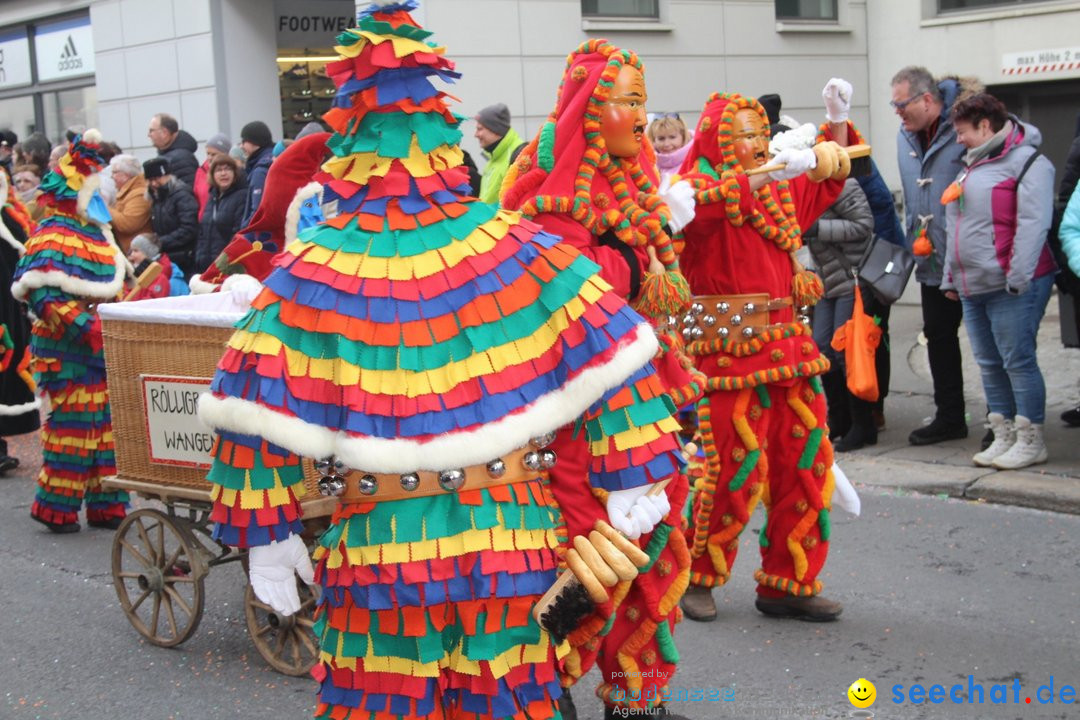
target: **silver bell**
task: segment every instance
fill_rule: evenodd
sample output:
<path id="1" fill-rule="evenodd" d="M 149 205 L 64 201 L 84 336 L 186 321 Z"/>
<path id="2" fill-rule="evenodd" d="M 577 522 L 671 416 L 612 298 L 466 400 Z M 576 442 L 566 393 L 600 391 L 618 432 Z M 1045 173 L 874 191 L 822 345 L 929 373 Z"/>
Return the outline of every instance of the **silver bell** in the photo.
<path id="1" fill-rule="evenodd" d="M 545 449 L 540 452 L 540 460 L 541 468 L 545 470 L 549 470 L 556 464 L 557 456 L 553 450 Z"/>
<path id="2" fill-rule="evenodd" d="M 343 478 L 335 476 L 323 476 L 318 483 L 318 490 L 321 495 L 328 497 L 338 497 L 342 495 L 346 488 L 346 484 Z"/>
<path id="3" fill-rule="evenodd" d="M 681 332 L 683 339 L 688 341 L 692 339 L 692 329 L 689 327 L 684 327 Z"/>
<path id="4" fill-rule="evenodd" d="M 556 432 L 548 432 L 530 439 L 530 443 L 536 448 L 541 449 L 546 447 L 552 443 L 556 436 Z"/>
<path id="5" fill-rule="evenodd" d="M 800 322 L 805 325 L 809 325 L 811 321 L 809 316 L 807 315 L 800 315 L 798 318 L 799 322 Z"/>
<path id="6" fill-rule="evenodd" d="M 739 314 L 733 314 L 730 319 L 730 325 L 734 327 L 738 326 L 742 323 L 743 317 Z"/>
<path id="7" fill-rule="evenodd" d="M 746 302 L 743 307 L 743 313 L 747 315 L 753 315 L 756 311 L 756 304 L 752 302 Z"/>
<path id="8" fill-rule="evenodd" d="M 678 324 L 678 320 L 676 316 L 672 315 L 668 315 L 666 319 L 666 325 L 669 327 L 674 327 Z"/>
<path id="9" fill-rule="evenodd" d="M 691 329 L 691 335 L 692 339 L 697 340 L 701 339 L 705 333 L 702 327 L 695 327 Z"/>
<path id="10" fill-rule="evenodd" d="M 351 470 L 342 460 L 335 458 L 333 465 L 334 472 L 339 475 L 347 475 Z"/>
<path id="11" fill-rule="evenodd" d="M 713 315 L 707 314 L 701 318 L 701 323 L 706 327 L 711 327 L 716 324 L 716 319 Z"/>
<path id="12" fill-rule="evenodd" d="M 744 337 L 749 338 L 754 335 L 754 331 L 752 327 L 744 327 L 741 332 Z"/>
<path id="13" fill-rule="evenodd" d="M 490 477 L 496 479 L 502 477 L 506 471 L 506 464 L 504 460 L 500 459 L 496 459 L 486 463 L 486 470 Z"/>
<path id="14" fill-rule="evenodd" d="M 438 481 L 441 488 L 449 492 L 455 491 L 459 489 L 464 485 L 466 477 L 464 469 L 453 469 L 439 472 Z"/>
<path id="15" fill-rule="evenodd" d="M 693 315 L 699 315 L 704 312 L 704 308 L 703 304 L 698 302 L 693 302 L 690 308 L 690 313 Z"/>
<path id="16" fill-rule="evenodd" d="M 685 328 L 693 325 L 696 323 L 696 319 L 694 315 L 690 314 L 687 314 L 682 317 L 682 324 Z"/>
<path id="17" fill-rule="evenodd" d="M 718 328 L 717 334 L 720 338 L 725 339 L 729 336 L 730 332 L 729 327 L 722 327 Z"/>
<path id="18" fill-rule="evenodd" d="M 333 467 L 333 456 L 314 461 L 314 469 L 321 475 L 330 475 Z"/>
<path id="19" fill-rule="evenodd" d="M 805 314 L 809 312 L 809 307 L 808 305 L 804 305 L 799 307 L 799 312 Z"/>
<path id="20" fill-rule="evenodd" d="M 400 484 L 403 489 L 410 492 L 415 491 L 420 486 L 420 479 L 417 473 L 413 472 L 413 473 L 402 474 L 400 477 Z"/>
<path id="21" fill-rule="evenodd" d="M 727 314 L 730 310 L 730 304 L 727 302 L 719 302 L 716 306 L 716 310 L 718 314 L 723 315 Z"/>
<path id="22" fill-rule="evenodd" d="M 523 456 L 523 464 L 528 470 L 535 471 L 539 471 L 541 468 L 540 454 L 535 451 L 530 451 Z"/>
<path id="23" fill-rule="evenodd" d="M 370 496 L 375 494 L 378 490 L 378 481 L 372 474 L 364 474 L 359 480 L 358 487 L 361 494 Z"/>

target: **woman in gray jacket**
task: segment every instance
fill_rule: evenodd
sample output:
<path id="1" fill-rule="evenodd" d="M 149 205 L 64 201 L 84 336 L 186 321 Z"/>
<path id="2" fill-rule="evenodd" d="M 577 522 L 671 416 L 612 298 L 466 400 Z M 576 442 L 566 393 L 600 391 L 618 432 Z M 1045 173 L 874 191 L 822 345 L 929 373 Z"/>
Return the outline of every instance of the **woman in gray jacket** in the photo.
<path id="1" fill-rule="evenodd" d="M 873 236 L 874 220 L 868 200 L 856 179 L 848 179 L 841 194 L 834 203 L 805 234 L 813 263 L 824 284 L 825 296 L 814 308 L 813 336 L 822 352 L 831 360 L 832 368 L 822 378 L 828 404 L 829 432 L 835 451 L 849 451 L 877 443 L 877 431 L 872 414 L 874 403 L 855 398 L 847 388 L 843 354 L 832 349 L 831 342 L 834 332 L 852 317 L 855 285 L 850 268 L 856 267 Z"/>
<path id="2" fill-rule="evenodd" d="M 980 371 L 989 410 L 988 421 L 995 442 L 972 458 L 977 466 L 1017 469 L 1048 460 L 1042 430 L 1045 414 L 1045 384 L 1036 359 L 1036 336 L 1057 270 L 1047 239 L 1053 211 L 1053 165 L 1037 151 L 1042 137 L 1037 129 L 1008 114 L 1004 105 L 990 94 L 981 93 L 956 103 L 951 113 L 958 141 L 968 149 L 962 159 L 966 167 L 941 198 L 946 208 L 946 256 L 941 291 L 962 302 L 965 327 Z"/>

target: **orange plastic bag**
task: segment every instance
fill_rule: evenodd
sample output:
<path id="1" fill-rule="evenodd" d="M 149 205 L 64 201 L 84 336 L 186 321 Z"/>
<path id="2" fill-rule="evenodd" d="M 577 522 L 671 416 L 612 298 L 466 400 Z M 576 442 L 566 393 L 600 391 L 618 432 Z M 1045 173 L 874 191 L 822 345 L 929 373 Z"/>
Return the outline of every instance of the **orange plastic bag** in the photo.
<path id="1" fill-rule="evenodd" d="M 872 318 L 865 314 L 860 287 L 856 287 L 852 318 L 837 330 L 832 339 L 831 345 L 835 350 L 844 352 L 847 387 L 854 396 L 867 401 L 876 401 L 879 396 L 875 363 L 875 353 L 881 339 L 882 331 Z"/>

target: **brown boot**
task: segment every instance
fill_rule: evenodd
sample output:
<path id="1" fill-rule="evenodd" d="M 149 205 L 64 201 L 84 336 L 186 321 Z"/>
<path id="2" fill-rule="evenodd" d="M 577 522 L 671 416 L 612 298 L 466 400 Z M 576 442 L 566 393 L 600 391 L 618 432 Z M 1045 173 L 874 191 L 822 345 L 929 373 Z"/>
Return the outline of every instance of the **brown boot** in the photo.
<path id="1" fill-rule="evenodd" d="M 717 611 L 711 588 L 694 585 L 690 585 L 681 599 L 680 603 L 685 616 L 695 621 L 708 622 L 715 620 L 717 616 Z"/>
<path id="2" fill-rule="evenodd" d="M 817 622 L 826 622 L 836 620 L 842 612 L 842 605 L 836 601 L 832 601 L 820 596 L 798 597 L 787 595 L 780 597 L 769 597 L 758 595 L 754 605 L 760 612 L 771 617 L 784 618 L 794 618 L 806 621 Z"/>

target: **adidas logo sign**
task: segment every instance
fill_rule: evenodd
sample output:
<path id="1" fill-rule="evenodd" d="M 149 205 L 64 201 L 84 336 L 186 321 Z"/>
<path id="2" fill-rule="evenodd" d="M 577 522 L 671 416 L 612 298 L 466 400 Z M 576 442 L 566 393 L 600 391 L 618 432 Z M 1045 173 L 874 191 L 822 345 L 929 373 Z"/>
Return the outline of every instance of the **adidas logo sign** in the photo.
<path id="1" fill-rule="evenodd" d="M 83 68 L 83 61 L 79 54 L 74 42 L 73 37 L 69 35 L 63 47 L 58 65 L 58 71 L 64 71 L 77 70 Z"/>
<path id="2" fill-rule="evenodd" d="M 79 54 L 78 53 L 71 35 L 69 35 L 63 49 L 61 55 L 61 59 L 67 59 L 75 57 Z"/>

